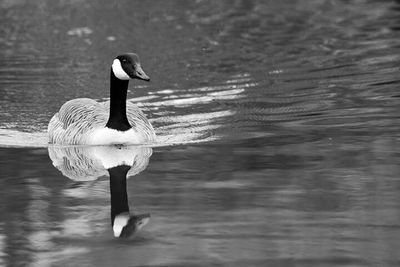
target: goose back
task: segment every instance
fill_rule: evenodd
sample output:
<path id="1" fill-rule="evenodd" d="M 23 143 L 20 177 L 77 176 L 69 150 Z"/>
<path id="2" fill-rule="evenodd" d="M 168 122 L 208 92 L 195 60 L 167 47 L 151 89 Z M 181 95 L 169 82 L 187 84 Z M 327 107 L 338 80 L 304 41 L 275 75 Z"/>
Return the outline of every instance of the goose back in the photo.
<path id="1" fill-rule="evenodd" d="M 53 144 L 73 145 L 80 144 L 88 144 L 89 141 L 94 131 L 100 129 L 104 129 L 109 117 L 109 111 L 110 101 L 100 102 L 87 98 L 80 98 L 71 100 L 65 103 L 60 109 L 52 118 L 48 126 L 49 142 Z M 154 130 L 144 114 L 137 106 L 127 101 L 126 113 L 129 122 L 132 127 L 141 137 L 140 139 L 150 142 L 155 140 Z"/>

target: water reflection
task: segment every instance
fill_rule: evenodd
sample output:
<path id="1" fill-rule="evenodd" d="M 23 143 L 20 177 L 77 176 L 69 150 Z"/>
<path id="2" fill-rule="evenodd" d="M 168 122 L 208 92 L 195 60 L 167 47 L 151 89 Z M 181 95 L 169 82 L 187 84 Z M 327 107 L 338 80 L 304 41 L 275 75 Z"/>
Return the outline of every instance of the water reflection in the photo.
<path id="1" fill-rule="evenodd" d="M 150 213 L 138 214 L 130 213 L 127 191 L 127 178 L 135 175 L 144 170 L 147 166 L 153 149 L 146 147 L 124 146 L 81 146 L 69 147 L 49 146 L 48 152 L 54 166 L 61 171 L 63 175 L 75 181 L 92 181 L 104 176 L 109 176 L 110 184 L 111 206 L 111 223 L 115 237 L 127 238 L 133 235 L 149 222 L 150 217 Z"/>

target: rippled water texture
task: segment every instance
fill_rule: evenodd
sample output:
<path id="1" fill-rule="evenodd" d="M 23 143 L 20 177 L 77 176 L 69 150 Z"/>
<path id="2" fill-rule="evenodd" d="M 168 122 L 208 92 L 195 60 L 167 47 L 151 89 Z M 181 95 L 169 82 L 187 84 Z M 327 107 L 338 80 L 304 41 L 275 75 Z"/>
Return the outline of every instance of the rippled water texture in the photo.
<path id="1" fill-rule="evenodd" d="M 0 0 L 0 265 L 23 266 L 400 266 L 400 146 L 400 1 L 288 1 L 162 1 Z M 47 122 L 65 101 L 82 96 L 104 101 L 108 98 L 109 70 L 113 57 L 125 51 L 138 52 L 143 68 L 151 78 L 151 83 L 138 81 L 131 83 L 128 98 L 143 109 L 156 129 L 158 141 L 150 147 L 134 147 L 110 151 L 105 148 L 65 147 L 48 147 L 46 133 Z M 109 198 L 115 191 L 106 169 L 118 161 L 130 165 L 126 189 L 131 214 L 151 214 L 149 223 L 128 240 L 114 239 L 111 223 L 113 202 Z"/>

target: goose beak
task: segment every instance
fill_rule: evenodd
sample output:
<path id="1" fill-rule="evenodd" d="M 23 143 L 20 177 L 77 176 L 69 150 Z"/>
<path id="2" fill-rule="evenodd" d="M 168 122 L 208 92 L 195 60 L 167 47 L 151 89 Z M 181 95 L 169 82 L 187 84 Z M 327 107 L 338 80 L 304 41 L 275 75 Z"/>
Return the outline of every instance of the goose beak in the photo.
<path id="1" fill-rule="evenodd" d="M 136 69 L 136 73 L 135 78 L 146 81 L 150 81 L 150 79 L 143 70 L 140 65 L 137 65 L 135 69 Z"/>

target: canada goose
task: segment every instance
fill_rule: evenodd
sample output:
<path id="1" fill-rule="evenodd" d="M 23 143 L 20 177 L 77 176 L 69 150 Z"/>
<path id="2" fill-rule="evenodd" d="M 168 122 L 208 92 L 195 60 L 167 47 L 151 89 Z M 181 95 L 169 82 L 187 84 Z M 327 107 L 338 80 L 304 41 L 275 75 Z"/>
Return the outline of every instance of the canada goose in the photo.
<path id="1" fill-rule="evenodd" d="M 55 115 L 51 119 L 48 126 L 49 142 L 53 144 L 70 144 L 99 145 L 122 144 L 137 144 L 150 142 L 154 141 L 156 137 L 152 126 L 142 111 L 135 105 L 126 101 L 129 80 L 134 79 L 149 81 L 150 79 L 145 73 L 141 67 L 139 57 L 133 53 L 128 53 L 117 56 L 114 60 L 111 67 L 110 80 L 110 100 L 105 102 L 98 102 L 92 99 L 86 98 L 80 98 L 71 100 L 65 103 Z"/>

